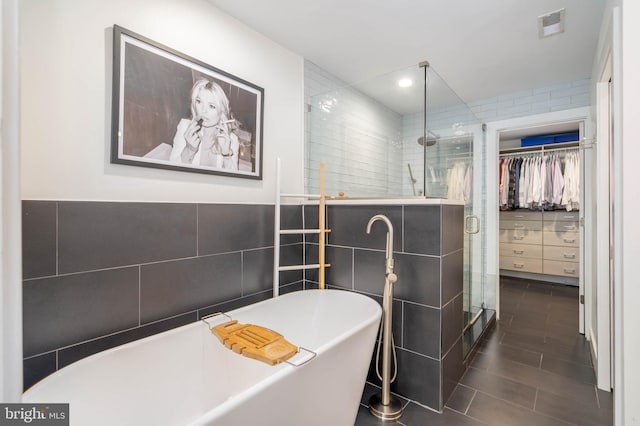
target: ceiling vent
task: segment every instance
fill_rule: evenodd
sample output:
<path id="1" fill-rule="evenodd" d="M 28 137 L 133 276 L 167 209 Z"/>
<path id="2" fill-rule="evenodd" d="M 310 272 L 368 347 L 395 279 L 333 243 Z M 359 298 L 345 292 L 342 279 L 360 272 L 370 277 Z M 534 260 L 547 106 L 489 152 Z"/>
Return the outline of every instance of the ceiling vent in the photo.
<path id="1" fill-rule="evenodd" d="M 565 20 L 565 8 L 558 10 L 544 15 L 538 16 L 538 23 L 539 37 L 540 39 L 554 35 L 559 34 L 564 32 Z"/>

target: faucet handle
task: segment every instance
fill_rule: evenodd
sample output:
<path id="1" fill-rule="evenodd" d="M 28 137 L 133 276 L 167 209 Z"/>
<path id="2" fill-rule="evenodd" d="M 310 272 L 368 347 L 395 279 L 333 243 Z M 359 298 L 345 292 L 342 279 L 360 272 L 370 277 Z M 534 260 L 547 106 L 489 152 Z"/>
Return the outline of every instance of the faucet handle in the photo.
<path id="1" fill-rule="evenodd" d="M 390 283 L 394 283 L 397 282 L 397 275 L 395 273 L 391 272 L 392 273 L 387 274 L 387 278 Z"/>

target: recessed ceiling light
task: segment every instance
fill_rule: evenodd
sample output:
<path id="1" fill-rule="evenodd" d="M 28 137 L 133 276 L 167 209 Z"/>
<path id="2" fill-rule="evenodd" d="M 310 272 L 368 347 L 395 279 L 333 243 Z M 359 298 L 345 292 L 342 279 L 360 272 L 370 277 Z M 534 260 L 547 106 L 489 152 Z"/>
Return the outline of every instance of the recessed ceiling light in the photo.
<path id="1" fill-rule="evenodd" d="M 404 78 L 398 81 L 398 86 L 403 87 L 409 87 L 413 85 L 413 81 L 411 79 L 407 78 Z"/>
<path id="2" fill-rule="evenodd" d="M 538 16 L 538 23 L 539 37 L 540 39 L 554 35 L 564 32 L 565 16 L 565 8 L 543 15 Z"/>

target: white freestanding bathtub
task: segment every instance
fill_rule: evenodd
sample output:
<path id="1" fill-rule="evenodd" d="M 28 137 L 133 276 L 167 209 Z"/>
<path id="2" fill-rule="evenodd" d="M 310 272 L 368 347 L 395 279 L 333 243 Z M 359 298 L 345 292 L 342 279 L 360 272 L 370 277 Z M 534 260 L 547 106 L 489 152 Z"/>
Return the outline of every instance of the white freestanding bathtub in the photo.
<path id="1" fill-rule="evenodd" d="M 241 323 L 257 324 L 279 332 L 290 342 L 315 352 L 316 358 L 303 351 L 288 360 L 298 366 L 283 363 L 272 366 L 237 354 L 226 348 L 210 331 L 210 327 L 227 320 L 221 316 L 194 323 L 114 348 L 83 359 L 62 369 L 42 380 L 24 393 L 23 401 L 30 403 L 70 403 L 70 424 L 78 426 L 91 425 L 225 425 L 312 425 L 354 425 L 381 315 L 381 307 L 369 297 L 341 290 L 309 290 L 291 293 L 228 312 L 231 317 Z"/>

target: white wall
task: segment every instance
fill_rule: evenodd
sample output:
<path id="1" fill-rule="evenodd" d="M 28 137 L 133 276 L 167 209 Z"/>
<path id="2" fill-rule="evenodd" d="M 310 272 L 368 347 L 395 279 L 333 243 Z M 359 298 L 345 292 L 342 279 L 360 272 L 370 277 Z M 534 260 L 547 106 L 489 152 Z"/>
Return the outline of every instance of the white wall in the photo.
<path id="1" fill-rule="evenodd" d="M 640 3 L 636 0 L 622 0 L 622 166 L 622 198 L 621 202 L 622 214 L 622 307 L 622 369 L 623 383 L 615 391 L 622 391 L 623 399 L 623 410 L 622 423 L 616 424 L 633 425 L 640 425 L 640 332 L 638 332 L 638 308 L 640 304 L 640 281 L 638 267 L 638 255 L 640 251 L 640 222 L 638 218 L 640 203 L 637 186 L 640 181 L 640 168 L 637 163 L 640 156 L 640 145 L 638 141 L 638 118 L 640 114 L 638 99 L 640 92 L 640 51 L 636 43 L 640 36 Z"/>
<path id="2" fill-rule="evenodd" d="M 0 398 L 2 402 L 20 402 L 22 391 L 22 294 L 21 288 L 22 268 L 20 189 L 19 174 L 19 128 L 18 124 L 19 104 L 19 92 L 17 83 L 19 79 L 18 54 L 18 0 L 3 0 L 0 6 L 0 71 L 0 217 L 1 224 L 0 233 Z"/>
<path id="3" fill-rule="evenodd" d="M 23 0 L 21 4 L 20 26 L 22 69 L 22 199 L 119 200 L 200 202 L 273 202 L 275 192 L 275 158 L 282 157 L 284 181 L 282 191 L 301 192 L 303 185 L 303 59 L 219 11 L 204 0 Z M 256 180 L 110 164 L 110 124 L 111 28 L 114 23 L 264 88 L 263 181 Z"/>

